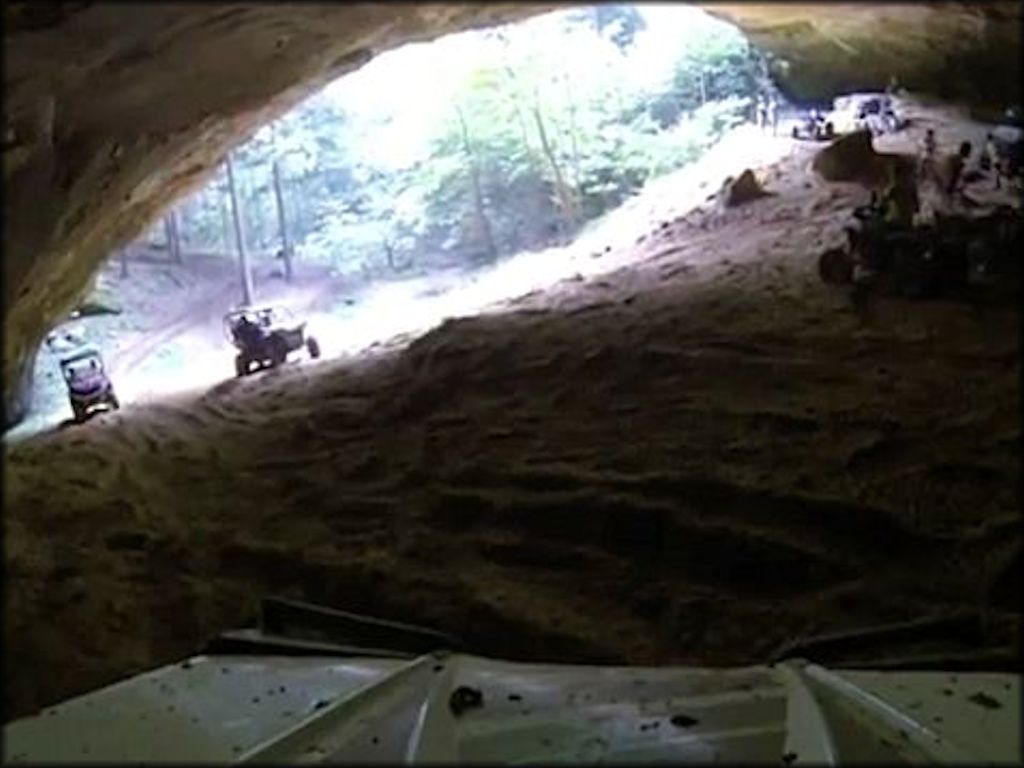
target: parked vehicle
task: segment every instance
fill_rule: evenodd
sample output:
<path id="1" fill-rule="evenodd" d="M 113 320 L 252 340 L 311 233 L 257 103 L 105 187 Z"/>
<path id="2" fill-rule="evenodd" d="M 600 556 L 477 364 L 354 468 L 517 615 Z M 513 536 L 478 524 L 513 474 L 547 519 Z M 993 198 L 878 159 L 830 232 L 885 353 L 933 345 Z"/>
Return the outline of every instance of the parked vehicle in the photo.
<path id="1" fill-rule="evenodd" d="M 798 119 L 797 123 L 791 127 L 791 138 L 796 139 L 819 141 L 831 141 L 835 136 L 835 131 L 833 123 L 825 118 L 824 114 L 817 110 L 810 110 Z"/>

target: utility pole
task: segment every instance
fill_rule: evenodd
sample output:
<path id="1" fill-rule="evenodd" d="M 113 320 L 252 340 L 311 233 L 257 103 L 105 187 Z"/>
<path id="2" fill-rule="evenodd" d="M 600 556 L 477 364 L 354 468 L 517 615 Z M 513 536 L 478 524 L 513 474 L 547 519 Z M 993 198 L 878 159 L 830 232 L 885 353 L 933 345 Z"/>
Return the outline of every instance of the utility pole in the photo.
<path id="1" fill-rule="evenodd" d="M 227 173 L 228 185 L 236 244 L 238 253 L 242 288 L 242 304 L 247 307 L 252 305 L 253 293 L 252 277 L 245 243 L 242 220 L 240 211 L 234 173 L 232 155 L 229 151 L 225 162 Z"/>

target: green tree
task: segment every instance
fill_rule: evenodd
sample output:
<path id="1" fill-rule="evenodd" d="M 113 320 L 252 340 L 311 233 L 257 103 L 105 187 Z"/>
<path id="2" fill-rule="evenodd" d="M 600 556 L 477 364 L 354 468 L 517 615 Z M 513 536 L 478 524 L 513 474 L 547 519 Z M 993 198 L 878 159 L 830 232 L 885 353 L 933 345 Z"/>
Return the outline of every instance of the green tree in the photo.
<path id="1" fill-rule="evenodd" d="M 320 93 L 258 134 L 234 154 L 234 166 L 246 241 L 255 257 L 281 248 L 283 230 L 303 258 L 326 261 L 339 270 L 383 274 L 455 264 L 473 264 L 571 237 L 588 221 L 615 207 L 653 178 L 689 163 L 742 118 L 763 74 L 761 58 L 735 29 L 716 22 L 702 23 L 710 33 L 691 41 L 684 26 L 659 38 L 675 55 L 658 57 L 659 72 L 646 71 L 644 53 L 654 33 L 635 6 L 605 5 L 583 10 L 571 10 L 477 33 L 479 58 L 458 61 L 460 77 L 446 109 L 416 157 L 394 160 L 379 136 L 393 128 L 399 108 L 364 107 Z M 225 235 L 226 187 L 221 178 L 182 207 L 182 241 L 234 251 Z"/>

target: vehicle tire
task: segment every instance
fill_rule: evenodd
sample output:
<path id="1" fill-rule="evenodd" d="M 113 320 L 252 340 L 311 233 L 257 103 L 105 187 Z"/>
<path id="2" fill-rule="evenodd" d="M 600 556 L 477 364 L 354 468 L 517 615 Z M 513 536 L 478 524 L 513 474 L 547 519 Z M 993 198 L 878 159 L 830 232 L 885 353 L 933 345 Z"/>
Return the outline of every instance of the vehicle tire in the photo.
<path id="1" fill-rule="evenodd" d="M 283 341 L 279 341 L 274 343 L 271 350 L 270 367 L 278 367 L 286 362 L 288 353 L 287 345 Z"/>
<path id="2" fill-rule="evenodd" d="M 321 354 L 319 343 L 315 337 L 311 336 L 307 338 L 306 343 L 307 350 L 311 358 L 315 360 L 319 358 Z"/>
<path id="3" fill-rule="evenodd" d="M 830 121 L 825 123 L 824 130 L 824 137 L 826 140 L 830 140 L 834 139 L 835 135 L 835 131 L 833 123 Z"/>
<path id="4" fill-rule="evenodd" d="M 853 261 L 849 252 L 844 248 L 834 248 L 824 252 L 820 257 L 818 266 L 820 279 L 825 283 L 838 285 L 853 283 Z"/>
<path id="5" fill-rule="evenodd" d="M 914 299 L 924 298 L 928 292 L 929 284 L 928 266 L 922 256 L 912 252 L 898 251 L 893 260 L 893 280 L 896 293 L 903 298 Z"/>
<path id="6" fill-rule="evenodd" d="M 84 409 L 77 403 L 72 403 L 73 418 L 74 422 L 80 424 L 85 422 L 85 417 L 86 415 Z"/>
<path id="7" fill-rule="evenodd" d="M 235 363 L 236 377 L 243 377 L 248 373 L 249 365 L 249 360 L 240 354 L 235 357 Z"/>
<path id="8" fill-rule="evenodd" d="M 850 297 L 851 303 L 855 311 L 862 312 L 867 310 L 873 286 L 867 283 L 861 282 L 855 282 L 852 286 Z"/>
<path id="9" fill-rule="evenodd" d="M 959 249 L 952 249 L 948 251 L 940 251 L 936 254 L 937 262 L 934 268 L 936 273 L 934 277 L 935 287 L 941 296 L 950 297 L 962 296 L 966 292 L 970 279 L 970 264 L 966 247 Z"/>

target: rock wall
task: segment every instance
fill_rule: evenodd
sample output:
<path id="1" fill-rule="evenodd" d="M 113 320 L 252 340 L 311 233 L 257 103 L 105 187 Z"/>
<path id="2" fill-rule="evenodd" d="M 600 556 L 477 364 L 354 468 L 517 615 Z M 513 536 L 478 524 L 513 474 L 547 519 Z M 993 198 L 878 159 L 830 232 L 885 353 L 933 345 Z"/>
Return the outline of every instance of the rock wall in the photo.
<path id="1" fill-rule="evenodd" d="M 458 30 L 516 19 L 555 7 L 543 4 L 115 4 L 79 3 L 5 4 L 4 247 L 3 253 L 4 387 L 5 422 L 12 425 L 26 412 L 30 365 L 41 336 L 73 306 L 102 260 L 113 248 L 137 235 L 174 200 L 206 182 L 228 150 L 319 87 L 388 48 Z M 710 11 L 741 26 L 754 41 L 776 57 L 774 67 L 784 86 L 795 96 L 820 98 L 847 89 L 882 85 L 894 74 L 905 84 L 949 98 L 970 97 L 981 102 L 1000 102 L 1019 88 L 1020 2 L 989 4 L 938 3 L 892 6 L 841 4 L 712 5 Z"/>
<path id="2" fill-rule="evenodd" d="M 948 101 L 966 101 L 977 107 L 1004 107 L 1008 102 L 1020 100 L 1022 3 L 1016 2 L 963 3 L 947 2 L 914 3 L 777 3 L 725 4 L 709 6 L 708 11 L 741 27 L 749 39 L 771 56 L 773 74 L 787 94 L 798 100 L 826 100 L 841 92 L 882 88 L 895 76 L 903 87 Z"/>

